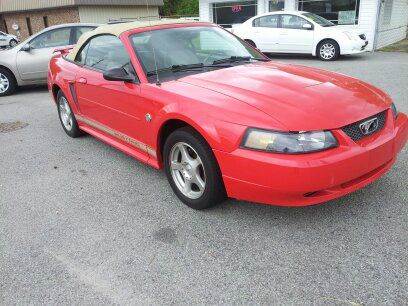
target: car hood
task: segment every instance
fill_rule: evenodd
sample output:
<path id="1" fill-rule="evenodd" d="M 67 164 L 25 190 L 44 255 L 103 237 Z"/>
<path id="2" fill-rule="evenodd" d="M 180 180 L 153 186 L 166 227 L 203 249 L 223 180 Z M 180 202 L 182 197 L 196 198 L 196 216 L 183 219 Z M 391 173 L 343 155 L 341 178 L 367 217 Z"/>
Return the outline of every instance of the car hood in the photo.
<path id="1" fill-rule="evenodd" d="M 201 87 L 233 98 L 231 104 L 235 99 L 248 104 L 270 116 L 284 126 L 289 131 L 305 131 L 327 129 L 336 129 L 374 115 L 386 109 L 390 103 L 384 93 L 372 86 L 350 77 L 318 69 L 301 66 L 268 62 L 244 65 L 188 76 L 181 78 L 177 81 Z"/>

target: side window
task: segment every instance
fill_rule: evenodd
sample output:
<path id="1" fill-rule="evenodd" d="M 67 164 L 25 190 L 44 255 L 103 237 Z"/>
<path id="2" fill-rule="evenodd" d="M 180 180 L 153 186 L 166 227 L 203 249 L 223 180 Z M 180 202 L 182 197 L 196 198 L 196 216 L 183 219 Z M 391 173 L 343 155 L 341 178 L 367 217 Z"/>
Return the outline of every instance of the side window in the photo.
<path id="1" fill-rule="evenodd" d="M 77 43 L 81 35 L 87 32 L 94 30 L 94 27 L 74 27 L 73 30 L 74 31 L 73 35 L 73 39 L 72 43 L 75 44 Z"/>
<path id="2" fill-rule="evenodd" d="M 30 46 L 35 49 L 48 48 L 61 46 L 65 46 L 70 44 L 70 40 L 71 28 L 67 27 L 68 28 L 62 28 L 48 31 L 42 34 L 41 34 L 35 38 L 30 42 Z"/>
<path id="3" fill-rule="evenodd" d="M 278 27 L 279 15 L 267 15 L 269 16 L 265 16 L 255 19 L 253 22 L 253 26 L 256 27 L 261 27 L 276 28 Z"/>
<path id="4" fill-rule="evenodd" d="M 309 22 L 302 18 L 298 16 L 292 15 L 282 15 L 281 20 L 281 26 L 282 28 L 291 29 L 304 29 L 302 28 L 304 24 L 310 24 Z"/>
<path id="5" fill-rule="evenodd" d="M 102 71 L 106 71 L 110 69 L 117 68 L 124 68 L 129 74 L 135 74 L 131 65 L 129 56 L 123 44 L 120 39 L 115 36 L 111 35 L 101 35 L 93 38 L 89 41 L 87 46 L 81 51 L 84 51 L 87 47 L 85 63 L 84 61 L 85 66 L 91 67 Z M 82 56 L 80 53 L 81 58 L 82 60 Z"/>
<path id="6" fill-rule="evenodd" d="M 75 59 L 75 62 L 79 62 L 77 63 L 84 65 L 85 63 L 86 56 L 89 46 L 89 41 L 80 51 L 77 55 Z"/>

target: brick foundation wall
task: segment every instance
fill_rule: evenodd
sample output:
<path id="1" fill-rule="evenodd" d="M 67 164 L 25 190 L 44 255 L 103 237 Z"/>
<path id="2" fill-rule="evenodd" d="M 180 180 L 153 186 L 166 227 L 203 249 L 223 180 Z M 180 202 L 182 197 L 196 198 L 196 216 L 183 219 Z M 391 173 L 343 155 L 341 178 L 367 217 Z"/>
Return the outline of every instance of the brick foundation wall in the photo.
<path id="1" fill-rule="evenodd" d="M 44 21 L 43 17 L 47 16 L 49 26 L 67 23 L 74 23 L 79 22 L 79 13 L 77 7 L 72 7 L 70 8 L 66 8 L 46 10 L 33 11 L 3 14 L 3 17 L 6 22 L 9 33 L 19 36 L 21 40 L 23 40 L 30 36 L 29 33 L 26 21 L 26 18 L 29 17 L 31 22 L 32 33 L 34 34 L 44 29 Z M 13 30 L 12 25 L 17 23 L 20 29 L 17 31 Z"/>

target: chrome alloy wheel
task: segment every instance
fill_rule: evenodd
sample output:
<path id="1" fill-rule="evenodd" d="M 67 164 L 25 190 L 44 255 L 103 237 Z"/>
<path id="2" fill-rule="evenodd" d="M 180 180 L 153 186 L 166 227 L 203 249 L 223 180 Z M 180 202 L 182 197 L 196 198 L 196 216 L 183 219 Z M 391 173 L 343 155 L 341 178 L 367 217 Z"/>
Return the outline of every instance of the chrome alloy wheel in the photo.
<path id="1" fill-rule="evenodd" d="M 17 41 L 13 39 L 14 40 L 11 40 L 9 44 L 11 48 L 12 47 L 15 47 L 17 45 Z"/>
<path id="2" fill-rule="evenodd" d="M 328 60 L 332 59 L 335 55 L 336 50 L 334 45 L 331 43 L 326 43 L 322 45 L 320 49 L 320 54 L 323 59 Z"/>
<path id="3" fill-rule="evenodd" d="M 9 89 L 10 85 L 9 78 L 8 80 L 7 76 L 1 73 L 0 74 L 0 93 L 4 93 Z"/>
<path id="4" fill-rule="evenodd" d="M 182 194 L 190 199 L 198 199 L 203 195 L 206 185 L 206 177 L 202 160 L 197 153 L 191 146 L 184 142 L 178 142 L 171 149 L 169 157 L 170 170 L 173 181 Z"/>
<path id="5" fill-rule="evenodd" d="M 73 127 L 73 117 L 72 112 L 68 103 L 65 97 L 61 96 L 59 100 L 59 109 L 61 120 L 64 126 L 67 131 L 71 131 Z"/>

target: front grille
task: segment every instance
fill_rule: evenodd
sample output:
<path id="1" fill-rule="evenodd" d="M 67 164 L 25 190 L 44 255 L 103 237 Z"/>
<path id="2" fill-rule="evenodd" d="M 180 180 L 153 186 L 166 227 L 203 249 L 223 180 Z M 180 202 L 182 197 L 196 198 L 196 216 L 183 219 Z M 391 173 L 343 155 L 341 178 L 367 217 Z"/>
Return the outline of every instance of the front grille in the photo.
<path id="1" fill-rule="evenodd" d="M 360 34 L 359 36 L 362 40 L 366 40 L 366 35 L 364 34 Z"/>
<path id="2" fill-rule="evenodd" d="M 386 121 L 386 116 L 387 112 L 385 111 L 383 112 L 355 123 L 346 126 L 342 128 L 343 132 L 347 134 L 353 141 L 358 141 L 368 136 L 378 132 L 384 128 Z M 378 120 L 378 126 L 376 130 L 368 134 L 365 134 L 361 131 L 360 126 L 363 123 L 369 120 L 375 118 L 379 119 Z"/>

